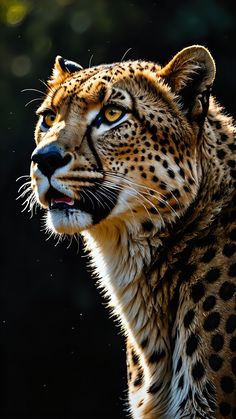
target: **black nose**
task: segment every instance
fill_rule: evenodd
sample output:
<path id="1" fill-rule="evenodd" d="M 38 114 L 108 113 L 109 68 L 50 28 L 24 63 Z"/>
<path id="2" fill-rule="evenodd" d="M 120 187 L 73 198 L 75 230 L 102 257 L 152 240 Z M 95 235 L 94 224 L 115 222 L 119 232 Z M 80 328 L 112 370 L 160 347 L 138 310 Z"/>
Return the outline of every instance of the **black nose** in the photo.
<path id="1" fill-rule="evenodd" d="M 49 178 L 55 171 L 57 169 L 64 166 L 65 165 L 71 160 L 71 157 L 68 153 L 64 156 L 62 156 L 59 150 L 55 146 L 51 146 L 49 145 L 44 148 L 37 150 L 33 153 L 31 158 L 34 163 L 37 163 L 38 167 L 43 174 Z"/>

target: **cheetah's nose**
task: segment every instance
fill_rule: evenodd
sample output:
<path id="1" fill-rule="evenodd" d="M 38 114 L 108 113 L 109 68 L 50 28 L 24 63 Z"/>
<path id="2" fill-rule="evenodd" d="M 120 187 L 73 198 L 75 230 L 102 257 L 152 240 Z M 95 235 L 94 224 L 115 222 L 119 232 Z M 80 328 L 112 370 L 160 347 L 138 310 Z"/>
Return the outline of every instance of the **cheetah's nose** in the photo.
<path id="1" fill-rule="evenodd" d="M 39 170 L 46 176 L 49 178 L 52 176 L 56 169 L 57 169 L 66 165 L 71 159 L 71 155 L 67 154 L 63 157 L 59 149 L 54 145 L 49 145 L 34 151 L 31 157 L 31 160 L 38 165 Z"/>

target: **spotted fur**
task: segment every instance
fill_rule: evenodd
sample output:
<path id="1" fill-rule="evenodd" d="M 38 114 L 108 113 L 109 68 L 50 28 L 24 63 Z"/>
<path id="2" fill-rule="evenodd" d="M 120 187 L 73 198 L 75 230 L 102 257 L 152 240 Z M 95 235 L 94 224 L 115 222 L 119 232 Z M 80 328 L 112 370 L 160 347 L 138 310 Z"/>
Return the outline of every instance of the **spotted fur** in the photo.
<path id="1" fill-rule="evenodd" d="M 45 100 L 38 110 L 39 118 L 35 134 L 37 146 L 32 156 L 31 174 L 33 195 L 46 211 L 48 229 L 60 234 L 81 234 L 90 253 L 99 282 L 119 320 L 127 341 L 127 356 L 130 414 L 135 419 L 236 418 L 236 342 L 235 283 L 236 269 L 235 178 L 235 127 L 231 118 L 226 115 L 210 94 L 215 75 L 215 64 L 208 50 L 200 46 L 193 46 L 180 51 L 164 68 L 153 62 L 131 61 L 103 65 L 83 70 L 80 65 L 57 57 Z M 120 115 L 115 122 L 105 118 L 107 109 L 111 116 Z"/>

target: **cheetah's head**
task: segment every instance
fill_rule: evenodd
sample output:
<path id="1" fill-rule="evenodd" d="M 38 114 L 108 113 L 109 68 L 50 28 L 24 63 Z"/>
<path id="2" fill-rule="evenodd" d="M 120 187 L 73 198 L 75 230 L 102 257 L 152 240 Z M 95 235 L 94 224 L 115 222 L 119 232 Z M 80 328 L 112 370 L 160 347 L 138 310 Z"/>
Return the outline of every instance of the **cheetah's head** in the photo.
<path id="1" fill-rule="evenodd" d="M 209 92 L 214 79 L 215 71 L 214 61 L 207 50 L 200 46 L 192 46 L 181 51 L 163 68 L 154 63 L 141 61 L 131 61 L 83 69 L 76 63 L 57 57 L 46 97 L 37 112 L 39 119 L 35 133 L 37 147 L 32 154 L 31 175 L 33 191 L 39 204 L 47 210 L 48 225 L 53 230 L 59 233 L 73 234 L 90 228 L 102 222 L 120 220 L 125 222 L 154 220 L 158 228 L 167 222 L 172 222 L 185 211 L 196 195 L 199 183 L 198 158 L 198 145 L 208 107 Z"/>

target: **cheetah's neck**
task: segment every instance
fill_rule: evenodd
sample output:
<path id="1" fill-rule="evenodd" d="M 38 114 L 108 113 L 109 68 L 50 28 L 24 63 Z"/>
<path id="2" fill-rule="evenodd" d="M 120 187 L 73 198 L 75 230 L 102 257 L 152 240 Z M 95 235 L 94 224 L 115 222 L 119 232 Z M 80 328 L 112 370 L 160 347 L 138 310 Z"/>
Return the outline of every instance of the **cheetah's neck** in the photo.
<path id="1" fill-rule="evenodd" d="M 106 225 L 104 222 L 102 227 L 93 229 L 89 232 L 84 233 L 84 237 L 92 258 L 96 272 L 100 278 L 99 284 L 105 292 L 125 334 L 129 339 L 144 368 L 144 385 L 143 390 L 146 396 L 146 409 L 149 401 L 149 390 L 155 385 L 155 394 L 159 385 L 162 395 L 159 399 L 158 413 L 165 412 L 167 400 L 167 388 L 163 390 L 163 383 L 169 384 L 166 377 L 170 376 L 170 357 L 168 356 L 170 351 L 168 319 L 168 296 L 161 293 L 159 299 L 154 297 L 153 288 L 156 283 L 156 277 L 153 285 L 151 276 L 147 277 L 145 273 L 152 260 L 152 248 L 147 238 L 136 240 L 129 235 L 125 225 L 118 225 L 113 222 Z M 160 358 L 159 367 L 157 371 L 155 361 Z"/>

